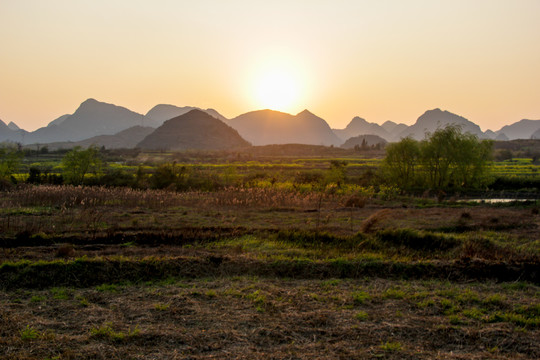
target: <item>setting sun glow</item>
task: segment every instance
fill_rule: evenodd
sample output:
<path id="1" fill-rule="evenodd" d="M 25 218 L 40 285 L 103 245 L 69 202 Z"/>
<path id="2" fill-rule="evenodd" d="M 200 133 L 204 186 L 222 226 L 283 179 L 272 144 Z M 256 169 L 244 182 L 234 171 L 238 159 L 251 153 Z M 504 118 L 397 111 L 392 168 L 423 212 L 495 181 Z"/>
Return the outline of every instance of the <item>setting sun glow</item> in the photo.
<path id="1" fill-rule="evenodd" d="M 274 110 L 285 111 L 297 104 L 299 93 L 299 87 L 296 79 L 291 74 L 279 69 L 277 69 L 263 74 L 256 84 L 255 99 L 260 108 L 266 108 Z"/>
<path id="2" fill-rule="evenodd" d="M 294 56 L 293 52 L 289 52 L 283 49 L 271 49 L 257 56 L 258 60 L 254 62 L 251 68 L 246 74 L 248 81 L 246 82 L 248 95 L 253 108 L 260 109 L 267 109 L 291 113 L 296 112 L 302 109 L 306 100 L 306 90 L 308 82 L 307 69 L 307 64 L 298 56 Z"/>

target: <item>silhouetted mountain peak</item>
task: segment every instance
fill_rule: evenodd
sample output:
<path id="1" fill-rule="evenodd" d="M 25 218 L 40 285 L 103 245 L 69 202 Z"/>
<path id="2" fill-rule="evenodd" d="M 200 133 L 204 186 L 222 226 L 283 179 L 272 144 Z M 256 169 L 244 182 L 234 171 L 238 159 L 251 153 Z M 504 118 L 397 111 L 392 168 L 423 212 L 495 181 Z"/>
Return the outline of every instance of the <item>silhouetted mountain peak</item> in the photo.
<path id="1" fill-rule="evenodd" d="M 17 125 L 12 121 L 7 125 L 11 130 L 16 131 L 20 130 L 20 127 Z"/>
<path id="2" fill-rule="evenodd" d="M 24 136 L 25 131 L 23 130 L 14 130 L 12 129 L 1 120 L 0 121 L 0 141 L 8 140 L 11 141 L 15 141 L 20 142 L 21 135 L 22 136 Z"/>
<path id="3" fill-rule="evenodd" d="M 246 139 L 256 145 L 283 144 L 291 144 L 289 143 L 320 145 L 338 145 L 342 143 L 335 135 L 325 120 L 306 110 L 295 115 L 273 110 L 265 109 L 250 112 L 240 115 L 228 122 Z"/>
<path id="4" fill-rule="evenodd" d="M 0 129 L 5 130 L 10 130 L 8 126 L 9 125 L 6 125 L 0 118 Z"/>
<path id="5" fill-rule="evenodd" d="M 358 116 L 355 116 L 349 123 L 344 130 L 353 132 L 362 131 L 363 131 L 365 127 L 371 125 L 370 123 L 365 120 L 365 119 Z M 359 135 L 361 134 L 357 134 L 355 135 Z"/>
<path id="6" fill-rule="evenodd" d="M 381 126 L 385 127 L 386 126 L 394 126 L 398 125 L 398 124 L 390 120 L 388 120 L 384 122 Z"/>
<path id="7" fill-rule="evenodd" d="M 250 114 L 266 114 L 271 115 L 280 114 L 291 115 L 277 110 L 267 109 L 260 109 L 262 110 L 257 110 L 251 111 L 243 115 Z M 242 116 L 241 114 L 240 116 Z"/>
<path id="8" fill-rule="evenodd" d="M 426 133 L 432 133 L 438 129 L 443 128 L 449 125 L 456 125 L 460 127 L 463 132 L 468 132 L 480 137 L 484 135 L 479 126 L 463 117 L 447 111 L 437 108 L 432 110 L 428 110 L 417 119 L 416 123 L 405 130 L 398 136 L 402 138 L 410 136 L 416 139 L 421 139 L 425 138 Z"/>
<path id="9" fill-rule="evenodd" d="M 499 133 L 495 138 L 495 140 L 500 141 L 507 141 L 510 139 L 503 133 Z"/>
<path id="10" fill-rule="evenodd" d="M 305 117 L 312 116 L 316 116 L 313 113 L 306 109 L 302 110 L 304 111 L 299 112 L 296 116 Z"/>
<path id="11" fill-rule="evenodd" d="M 535 120 L 523 119 L 519 121 L 510 125 L 505 126 L 495 133 L 499 134 L 503 134 L 511 140 L 520 139 L 528 139 L 538 130 L 540 130 L 540 120 Z"/>
<path id="12" fill-rule="evenodd" d="M 445 110 L 444 111 L 438 108 L 435 109 L 428 110 L 422 115 L 418 118 L 417 123 L 440 121 L 447 123 L 451 121 L 456 124 L 465 123 L 471 123 L 470 121 L 463 117 L 450 112 Z"/>
<path id="13" fill-rule="evenodd" d="M 192 110 L 199 110 L 204 112 L 215 118 L 225 122 L 227 119 L 217 111 L 213 109 L 206 109 L 206 110 L 195 107 L 190 106 L 180 107 L 174 105 L 168 104 L 158 104 L 148 111 L 144 117 L 144 124 L 148 126 L 158 127 L 162 125 L 165 121 L 187 113 Z"/>
<path id="14" fill-rule="evenodd" d="M 82 103 L 80 105 L 73 115 L 77 115 L 83 113 L 99 111 L 108 112 L 113 112 L 122 111 L 127 112 L 141 116 L 141 114 L 138 114 L 124 107 L 104 102 L 98 101 L 92 98 L 86 100 Z"/>
<path id="15" fill-rule="evenodd" d="M 347 139 L 361 135 L 376 135 L 381 137 L 385 139 L 389 139 L 389 135 L 387 131 L 379 125 L 375 123 L 371 123 L 362 118 L 358 116 L 355 116 L 344 129 L 333 129 L 334 133 L 344 141 Z"/>
<path id="16" fill-rule="evenodd" d="M 150 134 L 136 146 L 147 149 L 160 149 L 183 150 L 195 149 L 210 150 L 225 150 L 249 146 L 250 144 L 241 137 L 238 132 L 223 122 L 204 111 L 199 109 L 193 109 L 184 114 L 166 121 L 151 134 Z"/>
<path id="17" fill-rule="evenodd" d="M 100 103 L 100 102 L 93 98 L 88 98 L 88 99 L 82 102 L 81 105 L 81 106 L 84 105 L 90 105 Z"/>
<path id="18" fill-rule="evenodd" d="M 349 124 L 349 125 L 360 124 L 366 124 L 368 123 L 365 119 L 358 116 L 355 116 L 351 121 Z"/>

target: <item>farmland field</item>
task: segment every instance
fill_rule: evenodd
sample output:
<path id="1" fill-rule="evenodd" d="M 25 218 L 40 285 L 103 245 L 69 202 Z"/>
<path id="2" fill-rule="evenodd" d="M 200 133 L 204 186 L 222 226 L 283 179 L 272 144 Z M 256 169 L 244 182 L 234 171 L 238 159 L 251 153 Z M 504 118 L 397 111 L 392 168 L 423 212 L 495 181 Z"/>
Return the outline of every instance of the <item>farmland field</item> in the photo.
<path id="1" fill-rule="evenodd" d="M 536 359 L 540 357 L 540 252 L 538 200 L 517 203 L 489 204 L 462 202 L 450 195 L 442 201 L 429 192 L 420 197 L 405 196 L 392 189 L 366 183 L 380 160 L 366 157 L 318 158 L 308 157 L 252 159 L 230 163 L 219 161 L 198 162 L 177 160 L 174 167 L 193 167 L 196 176 L 209 176 L 221 185 L 211 190 L 194 189 L 181 191 L 119 187 L 39 185 L 18 186 L 0 193 L 0 358 L 5 359 L 354 359 L 379 358 L 406 359 Z M 331 161 L 347 161 L 347 179 L 343 184 L 323 187 L 313 181 L 331 177 Z M 136 173 L 138 166 L 120 161 L 117 167 Z M 147 171 L 158 168 L 149 162 Z"/>

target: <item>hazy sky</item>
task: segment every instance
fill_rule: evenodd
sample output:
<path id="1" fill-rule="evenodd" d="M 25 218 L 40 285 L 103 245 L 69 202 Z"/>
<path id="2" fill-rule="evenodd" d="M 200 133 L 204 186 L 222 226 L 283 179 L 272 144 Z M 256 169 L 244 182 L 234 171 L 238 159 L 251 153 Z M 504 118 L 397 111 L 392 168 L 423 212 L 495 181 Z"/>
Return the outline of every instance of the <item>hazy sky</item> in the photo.
<path id="1" fill-rule="evenodd" d="M 28 131 L 43 126 L 60 115 L 74 112 L 80 103 L 88 98 L 120 105 L 141 113 L 160 103 L 214 108 L 229 118 L 250 111 L 269 107 L 292 113 L 308 109 L 328 121 L 332 127 L 343 128 L 355 115 L 379 123 L 389 120 L 411 124 L 426 110 L 438 107 L 461 115 L 487 129 L 497 130 L 504 125 L 525 118 L 540 120 L 540 0 L 373 0 L 369 1 L 351 0 L 244 0 L 147 0 L 0 0 L 0 118 L 5 122 L 13 121 Z"/>

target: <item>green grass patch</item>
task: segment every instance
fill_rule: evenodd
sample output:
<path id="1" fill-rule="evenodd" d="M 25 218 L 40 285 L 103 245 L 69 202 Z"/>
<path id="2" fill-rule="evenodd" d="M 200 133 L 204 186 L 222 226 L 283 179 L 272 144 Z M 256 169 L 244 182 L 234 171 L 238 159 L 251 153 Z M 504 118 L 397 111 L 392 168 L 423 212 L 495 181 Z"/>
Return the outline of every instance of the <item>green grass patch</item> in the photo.
<path id="1" fill-rule="evenodd" d="M 359 305 L 363 304 L 367 301 L 370 300 L 371 296 L 366 292 L 362 291 L 357 291 L 352 293 L 353 302 L 355 305 Z"/>
<path id="2" fill-rule="evenodd" d="M 121 342 L 130 338 L 132 338 L 140 334 L 140 330 L 137 324 L 136 328 L 130 329 L 126 332 L 119 331 L 115 331 L 112 327 L 112 323 L 107 323 L 102 326 L 95 328 L 95 327 L 90 329 L 90 336 L 92 337 L 109 339 L 109 340 L 117 342 Z"/>
<path id="3" fill-rule="evenodd" d="M 369 318 L 369 316 L 367 312 L 363 311 L 358 311 L 360 312 L 355 313 L 354 318 L 360 321 L 367 321 Z"/>
<path id="4" fill-rule="evenodd" d="M 96 290 L 100 291 L 101 292 L 110 292 L 115 293 L 119 291 L 119 289 L 117 285 L 113 284 L 102 284 L 97 286 L 96 285 Z"/>
<path id="5" fill-rule="evenodd" d="M 38 331 L 29 325 L 27 325 L 24 329 L 20 330 L 20 334 L 21 340 L 25 341 L 37 339 L 40 335 Z"/>

